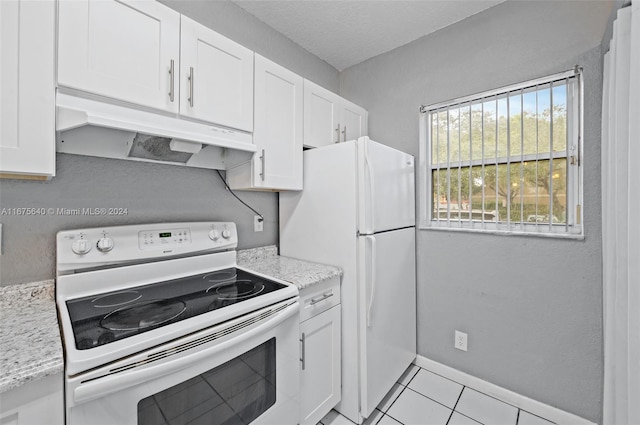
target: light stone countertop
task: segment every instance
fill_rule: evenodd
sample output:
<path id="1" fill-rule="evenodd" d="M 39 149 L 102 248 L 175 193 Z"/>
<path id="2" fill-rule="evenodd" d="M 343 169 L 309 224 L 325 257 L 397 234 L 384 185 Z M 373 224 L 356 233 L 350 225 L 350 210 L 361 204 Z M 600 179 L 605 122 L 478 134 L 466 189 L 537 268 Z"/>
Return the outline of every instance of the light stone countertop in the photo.
<path id="1" fill-rule="evenodd" d="M 63 352 L 56 311 L 54 279 L 40 282 L 12 285 L 0 287 L 0 393 L 63 371 Z M 295 284 L 300 290 L 317 283 L 342 275 L 342 270 L 337 267 L 304 261 L 277 255 L 277 246 L 268 246 L 259 248 L 240 250 L 237 254 L 237 262 L 239 266 Z"/>
<path id="2" fill-rule="evenodd" d="M 0 287 L 0 393 L 63 371 L 63 353 L 56 312 L 54 297 L 54 280 L 31 283 L 5 286 Z"/>
<path id="3" fill-rule="evenodd" d="M 253 250 L 239 251 L 237 261 L 239 266 L 246 268 L 265 275 L 274 277 L 294 284 L 301 290 L 313 285 L 327 280 L 337 276 L 341 276 L 343 272 L 340 268 L 333 266 L 310 262 L 277 255 L 277 249 L 274 245 Z"/>

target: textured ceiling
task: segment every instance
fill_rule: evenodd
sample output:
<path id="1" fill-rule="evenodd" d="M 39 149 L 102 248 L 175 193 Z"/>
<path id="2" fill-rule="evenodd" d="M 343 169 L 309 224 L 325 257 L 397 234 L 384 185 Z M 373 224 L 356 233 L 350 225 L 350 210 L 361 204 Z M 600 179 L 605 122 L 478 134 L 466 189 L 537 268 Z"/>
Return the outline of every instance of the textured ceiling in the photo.
<path id="1" fill-rule="evenodd" d="M 234 0 L 234 3 L 334 67 L 339 71 L 405 44 L 502 2 L 506 0 L 339 0 Z"/>

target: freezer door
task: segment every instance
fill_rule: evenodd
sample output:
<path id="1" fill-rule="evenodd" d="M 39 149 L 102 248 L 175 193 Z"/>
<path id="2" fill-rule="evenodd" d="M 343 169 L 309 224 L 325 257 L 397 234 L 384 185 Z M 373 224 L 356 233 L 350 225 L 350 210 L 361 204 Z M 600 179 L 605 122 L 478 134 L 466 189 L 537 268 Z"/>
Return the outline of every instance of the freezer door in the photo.
<path id="1" fill-rule="evenodd" d="M 366 137 L 362 137 L 357 140 L 358 160 L 358 230 L 360 234 L 371 234 L 382 231 L 401 228 L 415 225 L 414 160 L 413 156 L 373 141 Z"/>
<path id="2" fill-rule="evenodd" d="M 389 391 L 401 375 L 416 357 L 416 292 L 415 257 L 415 228 L 408 228 L 369 236 L 359 236 L 359 316 L 360 362 L 362 373 L 360 381 L 360 408 L 362 417 L 368 417 Z"/>

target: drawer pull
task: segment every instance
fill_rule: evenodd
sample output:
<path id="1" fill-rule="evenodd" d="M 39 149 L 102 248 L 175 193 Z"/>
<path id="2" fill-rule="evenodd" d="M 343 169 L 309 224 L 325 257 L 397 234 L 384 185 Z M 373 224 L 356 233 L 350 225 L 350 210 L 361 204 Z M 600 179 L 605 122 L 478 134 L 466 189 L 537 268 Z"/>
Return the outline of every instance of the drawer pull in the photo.
<path id="1" fill-rule="evenodd" d="M 314 305 L 329 298 L 333 296 L 335 294 L 332 292 L 328 293 L 323 294 L 321 297 L 311 299 L 310 304 L 310 305 Z"/>

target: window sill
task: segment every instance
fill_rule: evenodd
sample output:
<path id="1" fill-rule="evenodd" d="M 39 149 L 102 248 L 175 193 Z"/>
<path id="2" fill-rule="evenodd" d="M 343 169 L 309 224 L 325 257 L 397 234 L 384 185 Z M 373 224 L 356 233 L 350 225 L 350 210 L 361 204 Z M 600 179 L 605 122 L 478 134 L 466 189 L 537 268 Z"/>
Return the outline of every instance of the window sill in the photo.
<path id="1" fill-rule="evenodd" d="M 555 233 L 549 232 L 545 233 L 539 232 L 533 232 L 518 230 L 514 230 L 495 228 L 494 229 L 488 228 L 454 227 L 448 227 L 431 224 L 427 225 L 422 224 L 418 226 L 418 230 L 429 231 L 449 232 L 472 233 L 495 235 L 510 235 L 532 237 L 557 239 L 578 240 L 584 240 L 585 238 L 584 234 L 560 233 Z"/>

